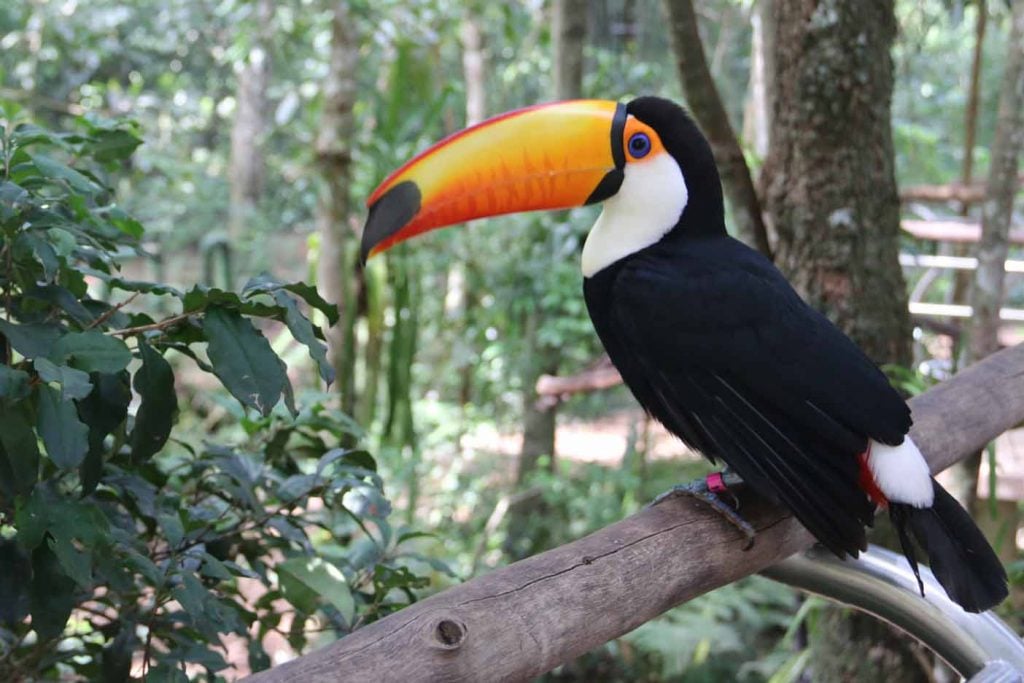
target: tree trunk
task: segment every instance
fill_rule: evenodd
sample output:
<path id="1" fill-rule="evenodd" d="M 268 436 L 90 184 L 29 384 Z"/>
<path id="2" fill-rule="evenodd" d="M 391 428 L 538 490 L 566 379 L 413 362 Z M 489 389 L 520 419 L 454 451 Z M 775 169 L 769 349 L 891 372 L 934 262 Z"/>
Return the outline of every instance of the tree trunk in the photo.
<path id="1" fill-rule="evenodd" d="M 265 176 L 265 162 L 262 146 L 266 132 L 267 100 L 270 66 L 266 45 L 274 5 L 268 0 L 259 0 L 255 7 L 257 27 L 253 44 L 245 60 L 237 71 L 236 109 L 230 137 L 228 238 L 232 247 L 243 243 L 250 223 L 256 213 L 256 206 L 263 192 Z"/>
<path id="2" fill-rule="evenodd" d="M 898 261 L 899 231 L 899 201 L 894 174 L 890 107 L 893 84 L 893 67 L 890 50 L 896 31 L 893 0 L 775 0 L 770 22 L 774 31 L 775 92 L 768 154 L 761 179 L 769 229 L 779 237 L 775 246 L 776 262 L 809 303 L 824 312 L 860 345 L 875 362 L 909 363 L 911 334 L 905 285 Z M 836 608 L 827 608 L 810 637 L 815 681 L 884 680 L 926 680 L 918 649 L 904 637 L 895 637 L 886 624 Z"/>
<path id="3" fill-rule="evenodd" d="M 459 338 L 455 343 L 463 346 L 462 359 L 458 368 L 459 378 L 458 399 L 461 423 L 458 442 L 461 443 L 462 431 L 466 427 L 465 410 L 473 399 L 473 382 L 477 349 L 476 339 L 471 338 L 475 325 L 478 302 L 476 291 L 468 282 L 472 264 L 454 261 L 449 265 L 448 288 L 446 296 L 446 312 L 450 308 L 452 317 L 460 322 Z M 468 7 L 460 29 L 460 37 L 463 51 L 462 60 L 466 94 L 466 126 L 472 126 L 484 120 L 487 112 L 486 83 L 486 63 L 484 49 L 484 37 L 479 17 L 473 7 Z M 467 251 L 472 254 L 477 252 L 471 247 Z"/>
<path id="4" fill-rule="evenodd" d="M 710 142 L 720 173 L 724 190 L 733 214 L 737 237 L 767 255 L 771 254 L 760 205 L 743 152 L 734 133 L 707 64 L 700 38 L 697 20 L 692 0 L 663 0 L 669 23 L 669 31 L 681 84 L 691 112 Z"/>
<path id="5" fill-rule="evenodd" d="M 344 412 L 352 414 L 354 403 L 354 355 L 355 294 L 357 283 L 354 236 L 348 221 L 350 209 L 351 140 L 354 133 L 353 107 L 356 95 L 355 73 L 358 56 L 358 43 L 348 12 L 348 3 L 343 0 L 335 3 L 332 20 L 332 39 L 328 72 L 324 84 L 323 108 L 320 127 L 315 143 L 315 153 L 321 180 L 317 214 L 317 227 L 320 238 L 320 250 L 318 264 L 318 286 L 325 299 L 339 306 L 341 316 L 338 323 L 327 330 L 331 364 L 335 370 Z"/>
<path id="6" fill-rule="evenodd" d="M 1008 255 L 1008 238 L 1018 182 L 1019 157 L 1024 146 L 1024 0 L 1014 0 L 1009 47 L 1001 88 L 996 129 L 991 148 L 991 162 L 985 200 L 982 205 L 982 235 L 977 247 L 978 264 L 970 289 L 970 302 L 974 311 L 968 327 L 968 341 L 963 360 L 965 365 L 981 359 L 999 350 L 1000 309 L 1004 298 L 1005 262 Z M 979 517 L 986 514 L 977 500 L 978 474 L 983 455 L 980 451 L 959 463 L 957 470 L 958 479 L 961 483 L 960 498 L 966 508 Z"/>
<path id="7" fill-rule="evenodd" d="M 904 282 L 898 261 L 899 203 L 894 174 L 890 112 L 893 78 L 890 50 L 896 29 L 892 0 L 838 0 L 816 3 L 805 0 L 775 0 L 771 24 L 776 32 L 774 56 L 776 85 L 768 156 L 762 174 L 762 195 L 768 221 L 778 237 L 775 260 L 803 296 L 847 332 L 877 362 L 910 362 L 910 326 Z"/>
<path id="8" fill-rule="evenodd" d="M 555 98 L 559 100 L 581 98 L 584 60 L 583 53 L 586 26 L 587 4 L 584 0 L 555 0 L 553 7 L 552 31 L 554 56 L 553 75 Z"/>
<path id="9" fill-rule="evenodd" d="M 552 467 L 555 454 L 556 409 L 551 402 L 543 401 L 536 391 L 536 383 L 542 374 L 556 374 L 560 359 L 559 349 L 545 346 L 539 339 L 544 313 L 536 306 L 529 312 L 526 327 L 526 342 L 529 358 L 523 380 L 524 435 L 517 470 L 517 481 L 522 483 L 543 456 L 548 456 Z M 552 69 L 556 100 L 577 99 L 582 95 L 583 51 L 586 24 L 587 4 L 584 0 L 556 0 L 553 5 L 552 25 L 554 58 Z M 545 235 L 537 235 L 537 239 L 543 239 Z"/>

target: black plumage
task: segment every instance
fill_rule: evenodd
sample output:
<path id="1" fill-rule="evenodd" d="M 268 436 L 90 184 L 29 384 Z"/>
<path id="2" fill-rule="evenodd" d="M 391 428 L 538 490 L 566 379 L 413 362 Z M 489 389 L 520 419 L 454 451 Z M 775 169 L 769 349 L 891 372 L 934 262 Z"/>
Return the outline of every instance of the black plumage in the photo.
<path id="1" fill-rule="evenodd" d="M 671 101 L 643 97 L 628 104 L 627 111 L 654 128 L 684 174 L 689 199 L 677 225 L 659 241 L 586 278 L 583 290 L 593 323 L 611 359 L 642 406 L 682 440 L 713 460 L 725 460 L 751 487 L 787 506 L 818 540 L 842 558 L 865 548 L 865 526 L 872 523 L 875 506 L 862 487 L 860 455 L 866 451 L 869 438 L 890 446 L 902 443 L 911 425 L 910 410 L 876 365 L 825 317 L 805 304 L 770 261 L 725 233 L 720 180 L 708 144 L 688 116 Z M 971 577 L 972 569 L 936 571 L 952 597 L 964 596 L 967 609 L 991 606 L 1005 596 L 1005 575 L 990 548 L 971 535 L 970 552 L 985 558 L 977 570 L 993 577 Z M 944 507 L 917 514 L 898 507 L 896 517 L 932 550 L 941 545 L 938 518 L 948 511 L 945 496 L 938 496 Z M 958 517 L 945 527 L 952 533 L 963 532 L 963 520 Z M 933 558 L 936 568 L 951 566 Z"/>

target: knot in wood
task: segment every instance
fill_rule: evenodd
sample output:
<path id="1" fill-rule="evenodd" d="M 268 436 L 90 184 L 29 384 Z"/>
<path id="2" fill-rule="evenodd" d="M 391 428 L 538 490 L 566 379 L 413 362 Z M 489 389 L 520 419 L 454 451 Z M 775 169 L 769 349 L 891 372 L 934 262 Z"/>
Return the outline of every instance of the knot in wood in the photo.
<path id="1" fill-rule="evenodd" d="M 463 642 L 467 634 L 467 629 L 464 623 L 449 618 L 445 618 L 436 623 L 434 630 L 434 638 L 438 644 L 445 649 L 457 649 Z"/>

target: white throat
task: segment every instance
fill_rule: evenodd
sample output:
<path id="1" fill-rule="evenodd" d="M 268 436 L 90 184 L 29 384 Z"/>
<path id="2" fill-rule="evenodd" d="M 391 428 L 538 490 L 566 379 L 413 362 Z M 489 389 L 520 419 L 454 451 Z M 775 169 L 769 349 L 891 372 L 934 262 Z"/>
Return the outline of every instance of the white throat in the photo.
<path id="1" fill-rule="evenodd" d="M 582 254 L 581 268 L 584 276 L 589 277 L 625 257 L 657 242 L 676 225 L 687 203 L 688 191 L 679 165 L 668 153 L 662 153 L 649 159 L 626 163 L 622 185 L 618 192 L 604 202 L 602 212 L 587 237 Z"/>

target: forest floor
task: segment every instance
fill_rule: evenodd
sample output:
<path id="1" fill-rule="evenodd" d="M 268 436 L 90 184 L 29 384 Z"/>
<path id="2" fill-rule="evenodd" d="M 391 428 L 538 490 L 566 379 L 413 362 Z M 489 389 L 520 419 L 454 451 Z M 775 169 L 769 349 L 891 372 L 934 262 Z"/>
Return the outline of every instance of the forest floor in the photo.
<path id="1" fill-rule="evenodd" d="M 610 466 L 617 465 L 630 449 L 642 450 L 646 439 L 646 453 L 649 458 L 671 458 L 688 455 L 699 457 L 656 422 L 647 419 L 640 409 L 616 410 L 598 419 L 584 419 L 572 418 L 559 421 L 556 433 L 556 453 L 559 458 L 577 462 L 597 463 Z M 518 455 L 521 447 L 522 435 L 517 432 L 502 432 L 491 426 L 481 426 L 463 438 L 462 447 L 468 451 L 485 451 L 510 456 Z"/>

